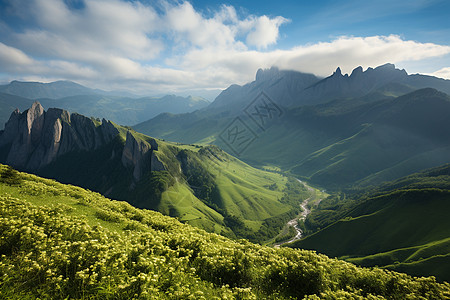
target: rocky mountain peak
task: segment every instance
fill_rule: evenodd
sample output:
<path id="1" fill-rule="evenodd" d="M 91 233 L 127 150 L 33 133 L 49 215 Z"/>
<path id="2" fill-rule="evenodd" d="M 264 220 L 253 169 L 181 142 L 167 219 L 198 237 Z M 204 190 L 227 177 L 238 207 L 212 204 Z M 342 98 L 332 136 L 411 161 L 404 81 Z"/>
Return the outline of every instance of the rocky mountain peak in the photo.
<path id="1" fill-rule="evenodd" d="M 279 76 L 280 72 L 278 68 L 273 66 L 269 69 L 258 69 L 257 73 L 256 74 L 256 81 L 266 81 L 278 76 Z"/>
<path id="2" fill-rule="evenodd" d="M 69 152 L 83 150 L 87 151 L 96 149 L 110 142 L 120 132 L 109 122 L 105 121 L 98 127 L 92 119 L 76 114 L 71 114 L 63 109 L 51 108 L 45 111 L 41 104 L 36 101 L 31 107 L 22 113 L 16 110 L 12 113 L 8 122 L 6 123 L 4 132 L 0 132 L 0 146 L 8 148 L 6 156 L 1 159 L 8 164 L 20 169 L 31 171 L 35 171 L 42 167 L 47 165 L 52 162 L 57 158 Z"/>
<path id="3" fill-rule="evenodd" d="M 351 77 L 353 78 L 362 74 L 363 72 L 363 68 L 360 66 L 359 66 L 353 70 L 350 76 Z"/>
<path id="4" fill-rule="evenodd" d="M 342 76 L 342 73 L 340 67 L 337 67 L 336 71 L 333 73 L 333 76 Z"/>
<path id="5" fill-rule="evenodd" d="M 393 70 L 396 70 L 396 68 L 394 64 L 390 63 L 386 63 L 386 64 L 376 67 L 375 69 Z"/>

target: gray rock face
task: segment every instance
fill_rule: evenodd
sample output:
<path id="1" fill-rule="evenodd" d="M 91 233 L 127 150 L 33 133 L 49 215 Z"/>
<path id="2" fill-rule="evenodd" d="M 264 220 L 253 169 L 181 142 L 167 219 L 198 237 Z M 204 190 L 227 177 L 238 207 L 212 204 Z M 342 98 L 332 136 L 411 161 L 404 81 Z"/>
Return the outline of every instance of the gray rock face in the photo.
<path id="1" fill-rule="evenodd" d="M 5 127 L 5 133 L 9 140 L 2 143 L 12 142 L 11 148 L 7 157 L 6 162 L 11 165 L 20 167 L 24 167 L 27 163 L 30 156 L 39 142 L 39 137 L 42 133 L 44 122 L 44 108 L 36 101 L 30 108 L 20 115 L 12 115 L 10 120 Z M 12 132 L 8 133 L 6 128 L 11 128 Z"/>
<path id="2" fill-rule="evenodd" d="M 6 163 L 20 169 L 35 171 L 42 167 L 47 165 L 52 162 L 58 157 L 72 151 L 87 150 L 85 151 L 94 150 L 110 142 L 119 132 L 111 122 L 104 120 L 100 126 L 96 126 L 92 119 L 76 114 L 71 114 L 63 109 L 51 108 L 46 113 L 39 102 L 35 102 L 31 107 L 22 114 L 17 110 L 13 112 L 2 133 L 0 133 L 0 147 L 10 147 L 6 159 Z"/>
<path id="3" fill-rule="evenodd" d="M 166 170 L 166 169 L 163 163 L 162 163 L 156 155 L 154 150 L 153 152 L 152 150 L 151 159 L 151 171 L 161 171 Z"/>
<path id="4" fill-rule="evenodd" d="M 147 155 L 151 148 L 149 144 L 141 140 L 137 140 L 129 130 L 127 133 L 126 140 L 122 155 L 122 164 L 127 167 L 131 167 L 134 168 L 133 173 L 133 177 L 137 180 L 141 179 L 142 174 L 145 169 L 149 169 L 150 165 L 149 159 Z"/>
<path id="5" fill-rule="evenodd" d="M 134 168 L 133 172 L 133 176 L 137 182 L 141 177 L 146 170 L 155 171 L 160 171 L 165 170 L 164 164 L 158 159 L 155 153 L 158 149 L 158 145 L 156 140 L 152 139 L 148 142 L 138 139 L 137 140 L 129 130 L 127 133 L 125 145 L 122 154 L 122 163 L 125 167 L 129 167 Z"/>

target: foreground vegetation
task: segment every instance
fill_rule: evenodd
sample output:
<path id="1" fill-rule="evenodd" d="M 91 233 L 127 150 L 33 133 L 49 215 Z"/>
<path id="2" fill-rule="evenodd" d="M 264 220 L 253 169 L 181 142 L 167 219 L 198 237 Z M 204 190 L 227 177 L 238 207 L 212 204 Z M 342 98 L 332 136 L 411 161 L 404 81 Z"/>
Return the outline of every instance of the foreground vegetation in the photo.
<path id="1" fill-rule="evenodd" d="M 109 200 L 96 193 L 72 186 L 18 172 L 0 165 L 0 299 L 64 299 L 68 298 L 91 299 L 257 299 L 265 298 L 274 299 L 304 298 L 309 299 L 442 299 L 450 297 L 450 284 L 437 284 L 434 278 L 414 278 L 408 275 L 379 269 L 362 268 L 309 251 L 284 248 L 276 249 L 253 244 L 245 240 L 234 241 L 213 233 L 209 233 L 153 211 L 137 209 L 124 202 Z"/>

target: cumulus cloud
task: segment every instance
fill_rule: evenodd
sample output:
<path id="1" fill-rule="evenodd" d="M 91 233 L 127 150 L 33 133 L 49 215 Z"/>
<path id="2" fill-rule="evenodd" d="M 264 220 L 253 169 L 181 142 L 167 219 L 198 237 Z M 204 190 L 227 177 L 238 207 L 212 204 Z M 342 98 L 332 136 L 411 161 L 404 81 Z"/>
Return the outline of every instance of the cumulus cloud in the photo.
<path id="1" fill-rule="evenodd" d="M 279 34 L 279 26 L 288 21 L 288 20 L 282 17 L 278 17 L 271 19 L 266 16 L 262 16 L 252 20 L 252 28 L 250 32 L 247 36 L 246 40 L 249 45 L 255 46 L 259 48 L 265 48 L 270 45 L 275 44 L 278 38 Z"/>
<path id="2" fill-rule="evenodd" d="M 324 42 L 306 46 L 297 47 L 285 52 L 283 56 L 279 58 L 277 64 L 283 68 L 292 68 L 325 76 L 329 74 L 334 69 L 340 66 L 343 72 L 350 72 L 355 66 L 372 67 L 388 62 L 395 63 L 407 61 L 416 61 L 428 58 L 437 57 L 450 53 L 450 47 L 431 43 L 424 43 L 408 40 L 404 40 L 395 34 L 388 36 L 354 37 L 340 37 L 330 42 Z"/>
<path id="3" fill-rule="evenodd" d="M 21 79 L 30 78 L 74 80 L 92 87 L 120 89 L 128 88 L 137 92 L 152 93 L 174 92 L 183 90 L 225 88 L 232 83 L 242 84 L 253 79 L 257 69 L 274 66 L 327 76 L 339 65 L 344 72 L 349 72 L 356 66 L 371 67 L 390 62 L 394 63 L 427 59 L 450 53 L 450 47 L 436 44 L 405 40 L 396 35 L 363 37 L 342 36 L 330 41 L 298 46 L 288 49 L 270 49 L 278 42 L 282 25 L 291 21 L 279 16 L 254 15 L 238 13 L 233 6 L 223 5 L 216 11 L 200 12 L 189 2 L 166 2 L 161 0 L 157 6 L 138 1 L 110 0 L 85 0 L 78 8 L 73 8 L 73 1 L 51 0 L 10 0 L 6 8 L 9 20 L 14 17 L 24 22 L 20 29 L 0 20 L 0 49 L 1 79 Z M 442 69 L 438 74 L 448 74 L 447 69 Z"/>

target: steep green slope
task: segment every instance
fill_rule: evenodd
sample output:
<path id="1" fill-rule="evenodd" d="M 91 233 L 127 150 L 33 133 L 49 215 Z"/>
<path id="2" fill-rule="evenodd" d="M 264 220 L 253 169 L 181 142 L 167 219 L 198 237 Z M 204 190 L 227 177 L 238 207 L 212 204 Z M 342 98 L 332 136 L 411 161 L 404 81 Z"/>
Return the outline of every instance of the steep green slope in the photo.
<path id="1" fill-rule="evenodd" d="M 319 205 L 319 209 L 312 213 L 306 221 L 306 225 L 314 229 L 322 229 L 300 241 L 295 242 L 291 246 L 300 248 L 313 249 L 331 256 L 339 257 L 363 266 L 381 266 L 391 269 L 404 271 L 414 275 L 434 275 L 441 280 L 450 280 L 450 273 L 448 268 L 435 268 L 439 264 L 450 265 L 450 220 L 447 215 L 450 208 L 450 164 L 421 173 L 413 175 L 369 189 L 358 188 L 344 200 L 328 199 Z"/>
<path id="2" fill-rule="evenodd" d="M 262 241 L 278 233 L 266 229 L 265 222 L 275 217 L 280 219 L 277 229 L 281 229 L 283 221 L 294 215 L 298 212 L 299 203 L 310 194 L 299 184 L 303 191 L 301 195 L 291 195 L 286 186 L 288 179 L 281 175 L 256 169 L 232 157 L 214 146 L 194 146 L 171 143 L 158 140 L 158 151 L 154 151 L 166 168 L 166 171 L 146 171 L 138 181 L 134 179 L 131 170 L 124 167 L 121 163 L 123 140 L 115 140 L 110 146 L 91 152 L 77 152 L 65 155 L 37 173 L 42 175 L 95 190 L 119 200 L 125 200 L 137 207 L 153 209 L 209 231 L 234 236 L 249 238 L 256 241 Z M 144 141 L 147 137 L 136 133 L 132 134 L 139 140 Z M 232 218 L 237 218 L 240 223 L 236 225 L 228 222 Z M 116 153 L 113 158 L 110 153 Z"/>
<path id="3" fill-rule="evenodd" d="M 243 240 L 235 241 L 195 228 L 153 211 L 137 209 L 124 202 L 111 201 L 96 193 L 23 173 L 17 173 L 1 165 L 0 186 L 0 297 L 6 299 L 193 299 L 340 299 L 445 299 L 450 297 L 450 285 L 436 283 L 434 278 L 414 278 L 404 274 L 382 270 L 362 268 L 306 250 L 276 249 L 255 245 Z"/>

